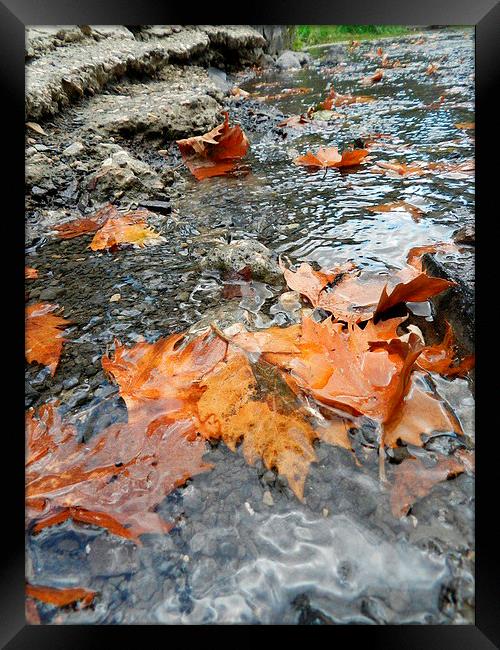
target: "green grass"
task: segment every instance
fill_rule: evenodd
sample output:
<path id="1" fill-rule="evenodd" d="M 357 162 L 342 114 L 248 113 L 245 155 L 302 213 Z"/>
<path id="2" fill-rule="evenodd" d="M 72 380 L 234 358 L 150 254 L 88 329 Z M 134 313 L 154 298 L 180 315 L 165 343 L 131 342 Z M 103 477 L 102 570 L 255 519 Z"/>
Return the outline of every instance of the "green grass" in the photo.
<path id="1" fill-rule="evenodd" d="M 395 36 L 410 33 L 415 30 L 404 25 L 297 25 L 295 29 L 294 49 L 298 50 L 315 45 L 343 40 L 357 40 L 387 36 Z"/>

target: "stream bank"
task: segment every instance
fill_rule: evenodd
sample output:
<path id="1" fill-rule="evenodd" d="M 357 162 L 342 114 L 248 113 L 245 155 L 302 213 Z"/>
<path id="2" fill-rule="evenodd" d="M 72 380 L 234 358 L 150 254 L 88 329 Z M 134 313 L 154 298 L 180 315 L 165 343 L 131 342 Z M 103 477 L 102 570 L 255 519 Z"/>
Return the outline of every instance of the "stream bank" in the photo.
<path id="1" fill-rule="evenodd" d="M 452 126 L 473 116 L 473 32 L 432 34 L 423 49 L 409 36 L 383 45 L 407 67 L 392 70 L 383 84 L 366 90 L 378 103 L 347 107 L 341 128 L 334 122 L 296 132 L 278 126 L 281 120 L 325 98 L 332 77 L 339 92 L 360 92 L 356 82 L 375 67 L 367 56 L 378 43 L 363 43 L 354 55 L 341 45 L 300 69 L 234 70 L 256 61 L 264 44 L 250 28 L 178 29 L 159 36 L 159 27 L 143 29 L 141 34 L 74 37 L 67 45 L 34 49 L 28 68 L 28 120 L 39 121 L 45 135 L 27 129 L 26 264 L 39 269 L 39 278 L 28 282 L 29 302 L 56 301 L 74 323 L 54 378 L 37 365 L 27 367 L 26 406 L 38 406 L 56 397 L 84 440 L 111 423 L 127 418 L 116 387 L 105 378 L 100 359 L 115 337 L 129 346 L 143 336 L 149 341 L 215 320 L 222 325 L 241 320 L 256 328 L 293 322 L 301 303 L 279 301 L 283 286 L 278 277 L 255 280 L 251 296 L 224 297 L 224 275 L 204 262 L 216 247 L 241 239 L 259 242 L 274 253 L 326 265 L 353 260 L 363 268 L 379 271 L 403 266 L 408 248 L 449 239 L 464 225 L 473 224 L 474 189 L 471 178 L 393 179 L 362 170 L 313 175 L 290 164 L 296 153 L 327 142 L 341 146 L 374 133 L 389 133 L 394 139 L 372 151 L 379 158 L 464 160 L 473 155 L 473 141 Z M 168 536 L 148 536 L 140 549 L 99 529 L 66 523 L 28 538 L 28 579 L 58 587 L 85 586 L 100 591 L 96 606 L 79 612 L 40 606 L 42 622 L 63 623 L 245 623 L 473 623 L 473 478 L 465 474 L 437 486 L 401 520 L 395 520 L 372 471 L 358 471 L 345 450 L 321 444 L 306 484 L 306 504 L 299 504 L 282 478 L 261 465 L 250 467 L 221 443 L 206 452 L 215 469 L 169 495 L 159 512 L 178 523 Z M 146 205 L 153 213 L 150 223 L 168 240 L 163 247 L 90 254 L 87 237 L 61 241 L 50 236 L 54 226 L 92 212 L 110 200 L 124 211 Z M 182 166 L 175 139 L 205 132 L 220 122 L 223 107 L 229 110 L 231 121 L 240 123 L 250 140 L 250 176 L 195 181 Z M 473 400 L 468 379 L 437 379 L 436 384 L 462 422 L 468 445 L 473 445 Z M 410 196 L 425 214 L 417 223 L 405 212 L 369 213 L 365 207 L 398 199 Z M 284 94 L 282 89 L 308 87 L 312 92 L 273 100 L 231 99 L 228 92 L 235 85 L 260 95 Z M 436 436 L 425 448 L 447 454 L 464 442 L 450 436 Z M 115 52 L 117 63 L 103 74 L 96 47 Z M 424 71 L 431 55 L 441 61 L 440 77 L 429 80 Z M 45 82 L 41 73 L 48 56 L 62 67 Z M 461 274 L 473 286 L 471 243 L 460 254 L 471 273 Z M 448 104 L 435 112 L 425 108 L 449 90 Z M 87 48 L 89 68 L 81 72 L 82 52 L 72 48 Z M 368 430 L 363 445 L 374 446 Z M 430 318 L 427 311 L 414 318 Z"/>

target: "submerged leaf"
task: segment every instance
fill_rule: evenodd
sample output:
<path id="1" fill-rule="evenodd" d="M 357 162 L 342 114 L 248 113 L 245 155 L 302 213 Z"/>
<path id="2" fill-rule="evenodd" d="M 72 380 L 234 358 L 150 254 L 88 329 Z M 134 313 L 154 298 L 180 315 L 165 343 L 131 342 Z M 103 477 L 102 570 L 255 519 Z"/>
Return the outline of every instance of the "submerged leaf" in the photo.
<path id="1" fill-rule="evenodd" d="M 416 446 L 423 446 L 422 435 L 429 435 L 435 432 L 463 434 L 462 429 L 459 422 L 446 406 L 444 402 L 431 393 L 419 373 L 414 373 L 411 378 L 409 387 L 399 409 L 395 409 L 386 423 L 383 439 L 385 446 L 396 447 L 399 441 Z"/>
<path id="2" fill-rule="evenodd" d="M 456 460 L 452 458 L 440 458 L 436 464 L 430 467 L 426 466 L 421 460 L 411 458 L 403 461 L 395 470 L 395 480 L 391 495 L 391 508 L 395 518 L 405 516 L 414 502 L 418 499 L 427 495 L 436 484 L 458 475 L 464 471 L 464 467 Z"/>
<path id="3" fill-rule="evenodd" d="M 277 125 L 279 127 L 291 127 L 298 128 L 307 124 L 311 123 L 310 119 L 304 115 L 293 115 L 288 118 L 284 120 Z"/>
<path id="4" fill-rule="evenodd" d="M 94 251 L 117 247 L 122 244 L 129 244 L 140 247 L 160 244 L 167 240 L 152 229 L 142 215 L 130 214 L 107 220 L 106 222 L 95 235 L 89 247 Z"/>
<path id="5" fill-rule="evenodd" d="M 27 584 L 25 588 L 26 595 L 37 600 L 60 607 L 64 607 L 70 605 L 80 602 L 82 607 L 87 607 L 92 603 L 96 595 L 96 591 L 92 591 L 82 588 L 67 588 L 61 589 L 44 586 L 36 586 Z"/>
<path id="6" fill-rule="evenodd" d="M 317 459 L 312 443 L 317 436 L 311 426 L 300 414 L 298 410 L 292 413 L 280 408 L 280 399 L 276 394 L 264 395 L 259 400 L 257 380 L 245 355 L 235 354 L 206 379 L 202 384 L 205 391 L 198 403 L 200 429 L 207 438 L 222 439 L 233 452 L 237 444 L 243 439 L 243 454 L 248 464 L 254 464 L 260 457 L 268 469 L 275 468 L 288 479 L 289 485 L 299 499 L 303 500 L 304 485 L 310 463 Z"/>
<path id="7" fill-rule="evenodd" d="M 94 213 L 86 217 L 70 221 L 55 227 L 55 231 L 58 237 L 62 239 L 69 239 L 77 237 L 81 235 L 93 233 L 100 229 L 109 219 L 118 217 L 119 213 L 116 207 L 109 203 Z"/>
<path id="8" fill-rule="evenodd" d="M 450 323 L 446 322 L 446 331 L 443 340 L 440 344 L 425 347 L 418 361 L 418 366 L 424 370 L 437 373 L 446 377 L 460 377 L 464 376 L 474 367 L 475 361 L 475 355 L 468 355 L 457 364 L 454 364 L 456 357 L 456 343 L 452 328 Z"/>
<path id="9" fill-rule="evenodd" d="M 367 86 L 372 85 L 381 81 L 383 77 L 384 73 L 384 71 L 380 69 L 378 69 L 373 75 L 365 77 L 362 78 L 358 83 L 362 85 Z"/>
<path id="10" fill-rule="evenodd" d="M 26 307 L 25 355 L 28 363 L 37 362 L 48 367 L 52 376 L 55 374 L 65 340 L 63 330 L 69 325 L 70 321 L 53 313 L 60 307 L 54 304 L 44 303 L 37 303 Z"/>
<path id="11" fill-rule="evenodd" d="M 38 270 L 32 267 L 25 266 L 25 279 L 34 279 L 38 278 Z"/>

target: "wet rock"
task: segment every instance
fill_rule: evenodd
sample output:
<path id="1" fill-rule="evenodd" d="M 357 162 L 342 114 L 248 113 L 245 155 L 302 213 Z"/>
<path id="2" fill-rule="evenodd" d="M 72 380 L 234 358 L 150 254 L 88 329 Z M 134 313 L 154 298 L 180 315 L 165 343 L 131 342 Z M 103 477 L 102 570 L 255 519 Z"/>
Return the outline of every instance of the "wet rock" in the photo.
<path id="1" fill-rule="evenodd" d="M 90 549 L 88 555 L 88 560 L 92 574 L 96 576 L 115 576 L 134 573 L 138 567 L 137 551 L 134 545 L 129 543 L 121 543 L 117 544 L 115 540 L 106 536 L 100 536 L 90 543 Z"/>
<path id="2" fill-rule="evenodd" d="M 276 62 L 276 66 L 280 69 L 297 69 L 301 68 L 301 61 L 297 53 L 290 50 L 286 50 L 277 58 Z"/>
<path id="3" fill-rule="evenodd" d="M 456 286 L 452 287 L 431 299 L 435 312 L 436 323 L 443 336 L 445 329 L 445 320 L 450 323 L 454 331 L 461 354 L 472 354 L 474 349 L 475 310 L 474 303 L 474 250 L 470 252 L 463 252 L 459 254 L 448 254 L 444 255 L 427 253 L 422 258 L 422 267 L 430 276 L 442 278 L 456 282 Z"/>
<path id="4" fill-rule="evenodd" d="M 223 244 L 218 246 L 213 249 L 202 259 L 201 264 L 204 269 L 216 269 L 228 272 L 236 272 L 240 271 L 246 267 L 250 267 L 253 279 L 259 280 L 273 284 L 282 281 L 282 272 L 276 261 L 273 253 L 261 243 L 254 240 L 235 240 L 228 244 Z"/>
<path id="5" fill-rule="evenodd" d="M 55 162 L 43 152 L 37 152 L 36 149 L 33 155 L 27 156 L 25 168 L 25 182 L 28 187 L 40 187 L 47 189 L 45 186 L 50 182 L 53 175 L 59 173 L 62 167 L 63 166 Z"/>
<path id="6" fill-rule="evenodd" d="M 209 67 L 207 72 L 210 78 L 213 82 L 221 91 L 226 92 L 230 90 L 233 86 L 233 84 L 227 80 L 227 76 L 225 72 L 213 67 Z"/>
<path id="7" fill-rule="evenodd" d="M 461 244 L 475 246 L 475 229 L 474 225 L 466 225 L 453 234 L 453 238 L 456 243 Z"/>
<path id="8" fill-rule="evenodd" d="M 165 215 L 171 214 L 171 206 L 170 202 L 166 201 L 156 201 L 142 201 L 139 203 L 139 207 L 143 207 L 155 212 Z"/>
<path id="9" fill-rule="evenodd" d="M 266 42 L 263 36 L 257 31 L 250 26 L 242 25 L 233 25 L 229 26 L 223 25 L 199 25 L 198 29 L 204 33 L 209 37 L 211 45 L 217 48 L 221 48 L 238 52 L 240 56 L 243 56 L 245 50 L 252 51 L 256 48 L 265 46 Z"/>

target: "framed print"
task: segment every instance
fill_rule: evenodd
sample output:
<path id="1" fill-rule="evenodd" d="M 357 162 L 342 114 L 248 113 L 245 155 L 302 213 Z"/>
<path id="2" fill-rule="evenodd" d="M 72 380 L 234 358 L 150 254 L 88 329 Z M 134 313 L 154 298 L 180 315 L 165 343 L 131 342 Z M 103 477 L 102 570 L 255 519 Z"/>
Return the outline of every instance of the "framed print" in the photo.
<path id="1" fill-rule="evenodd" d="M 181 633 L 212 634 L 236 628 L 289 631 L 306 626 L 346 641 L 360 634 L 366 642 L 390 648 L 495 648 L 500 644 L 492 500 L 495 459 L 489 389 L 481 374 L 483 340 L 494 350 L 494 316 L 476 317 L 476 308 L 493 300 L 483 288 L 482 252 L 476 257 L 476 225 L 481 248 L 494 163 L 485 159 L 495 147 L 492 94 L 497 80 L 499 9 L 493 2 L 459 7 L 451 3 L 332 6 L 308 12 L 295 3 L 242 13 L 188 13 L 143 3 L 102 6 L 1 1 L 2 57 L 7 165 L 5 236 L 19 240 L 5 277 L 24 267 L 24 303 L 15 311 L 25 332 L 23 378 L 15 345 L 9 371 L 15 427 L 6 427 L 4 533 L 11 545 L 2 564 L 2 641 L 5 647 L 98 647 L 179 626 Z M 13 299 L 23 295 L 13 282 Z"/>

